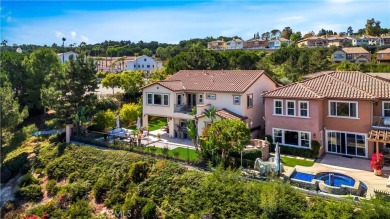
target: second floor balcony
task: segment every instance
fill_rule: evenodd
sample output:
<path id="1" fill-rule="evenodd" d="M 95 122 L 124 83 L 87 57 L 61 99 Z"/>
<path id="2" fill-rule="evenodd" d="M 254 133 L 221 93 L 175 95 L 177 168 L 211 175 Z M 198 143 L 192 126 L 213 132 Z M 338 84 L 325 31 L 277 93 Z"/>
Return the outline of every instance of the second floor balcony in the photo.
<path id="1" fill-rule="evenodd" d="M 373 122 L 372 126 L 377 129 L 381 129 L 390 130 L 390 117 L 386 117 L 374 116 L 373 118 Z"/>

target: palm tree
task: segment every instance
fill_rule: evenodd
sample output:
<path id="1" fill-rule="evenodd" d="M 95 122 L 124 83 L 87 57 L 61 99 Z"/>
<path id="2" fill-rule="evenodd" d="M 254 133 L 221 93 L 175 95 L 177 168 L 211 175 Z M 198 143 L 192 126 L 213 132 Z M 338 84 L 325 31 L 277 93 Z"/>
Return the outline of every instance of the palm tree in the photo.
<path id="1" fill-rule="evenodd" d="M 64 62 L 64 54 L 65 52 L 64 47 L 64 43 L 66 40 L 66 39 L 64 36 L 62 39 L 63 44 L 62 42 L 63 54 L 63 64 Z"/>
<path id="2" fill-rule="evenodd" d="M 3 40 L 1 43 L 1 45 L 2 45 L 4 49 L 2 50 L 5 50 L 6 45 L 7 47 L 7 43 L 8 41 L 7 40 Z"/>
<path id="3" fill-rule="evenodd" d="M 187 122 L 187 130 L 188 134 L 192 141 L 194 145 L 196 150 L 198 150 L 197 137 L 197 129 L 195 121 L 197 120 L 191 120 Z M 193 107 L 191 113 L 190 111 L 189 115 L 193 115 L 195 118 L 196 119 L 197 109 L 196 107 Z"/>
<path id="4" fill-rule="evenodd" d="M 83 51 L 87 50 L 86 49 L 86 45 L 88 45 L 84 42 L 81 42 L 79 46 L 80 48 L 80 55 L 82 52 Z"/>
<path id="5" fill-rule="evenodd" d="M 204 110 L 204 114 L 207 118 L 211 120 L 211 122 L 212 124 L 216 116 L 216 112 L 217 110 L 213 105 L 210 109 L 206 109 Z"/>

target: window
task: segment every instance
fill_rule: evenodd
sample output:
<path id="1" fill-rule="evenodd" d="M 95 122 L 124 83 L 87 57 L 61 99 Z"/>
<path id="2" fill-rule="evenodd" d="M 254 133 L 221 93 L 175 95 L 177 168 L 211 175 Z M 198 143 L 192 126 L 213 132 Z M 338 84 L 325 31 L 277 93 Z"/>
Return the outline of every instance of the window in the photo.
<path id="1" fill-rule="evenodd" d="M 169 106 L 169 94 L 164 94 L 148 93 L 147 96 L 147 104 L 150 105 L 154 105 Z"/>
<path id="2" fill-rule="evenodd" d="M 142 65 L 142 68 L 144 68 L 144 65 Z"/>
<path id="3" fill-rule="evenodd" d="M 210 99 L 215 100 L 216 98 L 216 94 L 206 94 L 206 99 Z"/>
<path id="4" fill-rule="evenodd" d="M 253 94 L 248 94 L 247 97 L 247 108 L 252 108 L 253 106 Z"/>
<path id="5" fill-rule="evenodd" d="M 301 144 L 299 144 L 303 147 L 310 147 L 310 142 L 309 140 L 310 136 L 309 136 L 310 134 L 306 132 L 301 132 Z"/>
<path id="6" fill-rule="evenodd" d="M 327 138 L 327 148 L 326 146 L 327 151 L 332 153 L 350 155 L 355 156 L 366 157 L 366 139 L 365 135 L 361 134 L 349 133 L 330 131 L 328 131 L 326 136 Z"/>
<path id="7" fill-rule="evenodd" d="M 390 102 L 385 102 L 381 103 L 383 104 L 383 116 L 386 117 L 390 117 Z"/>
<path id="8" fill-rule="evenodd" d="M 342 117 L 346 117 L 357 118 L 357 103 L 355 102 L 342 102 L 330 101 L 329 108 L 330 116 Z"/>
<path id="9" fill-rule="evenodd" d="M 282 115 L 282 112 L 283 104 L 282 100 L 274 100 L 274 114 L 277 115 Z"/>
<path id="10" fill-rule="evenodd" d="M 282 130 L 276 129 L 274 129 L 274 142 L 282 143 L 282 137 L 283 133 Z"/>
<path id="11" fill-rule="evenodd" d="M 180 106 L 182 105 L 182 95 L 181 94 L 177 94 L 177 105 Z"/>
<path id="12" fill-rule="evenodd" d="M 154 65 L 151 66 L 154 68 Z"/>
<path id="13" fill-rule="evenodd" d="M 295 101 L 287 101 L 287 115 L 291 116 L 295 116 Z"/>
<path id="14" fill-rule="evenodd" d="M 309 117 L 309 102 L 307 101 L 299 101 L 299 116 L 304 117 Z"/>
<path id="15" fill-rule="evenodd" d="M 144 62 L 148 61 L 146 60 L 148 59 L 144 58 Z"/>
<path id="16" fill-rule="evenodd" d="M 236 105 L 240 105 L 240 96 L 236 95 L 233 95 L 233 104 Z"/>
<path id="17" fill-rule="evenodd" d="M 140 68 L 140 65 L 138 65 L 138 68 Z"/>
<path id="18" fill-rule="evenodd" d="M 136 68 L 136 65 L 134 63 L 134 68 Z"/>
<path id="19" fill-rule="evenodd" d="M 147 104 L 152 104 L 153 102 L 152 103 L 153 99 L 152 94 L 147 94 Z"/>
<path id="20" fill-rule="evenodd" d="M 347 59 L 352 59 L 352 54 L 347 54 Z"/>
<path id="21" fill-rule="evenodd" d="M 297 147 L 311 148 L 311 138 L 310 140 L 311 133 L 309 132 L 299 131 L 280 129 L 273 129 L 273 134 L 274 142 L 278 142 L 282 145 Z"/>
<path id="22" fill-rule="evenodd" d="M 199 104 L 203 104 L 203 94 L 198 94 L 198 102 Z"/>
<path id="23" fill-rule="evenodd" d="M 150 65 L 147 65 L 147 68 L 150 68 Z"/>

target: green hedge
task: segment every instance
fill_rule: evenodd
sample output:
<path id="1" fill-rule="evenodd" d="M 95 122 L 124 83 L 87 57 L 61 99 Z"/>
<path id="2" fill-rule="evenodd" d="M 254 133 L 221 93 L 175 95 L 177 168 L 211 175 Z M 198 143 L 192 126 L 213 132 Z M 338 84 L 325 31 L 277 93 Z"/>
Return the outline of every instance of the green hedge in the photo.
<path id="1" fill-rule="evenodd" d="M 25 187 L 20 188 L 16 193 L 18 197 L 31 201 L 38 201 L 43 198 L 43 193 L 41 190 L 41 186 L 39 185 L 33 184 Z"/>
<path id="2" fill-rule="evenodd" d="M 10 179 L 18 174 L 22 169 L 23 166 L 23 169 L 27 163 L 28 165 L 28 153 L 22 153 L 17 156 L 3 163 L 3 164 L 1 167 L 1 183 L 7 183 L 9 180 Z"/>
<path id="3" fill-rule="evenodd" d="M 320 143 L 314 140 L 310 142 L 312 143 L 311 144 L 312 148 L 310 149 L 301 148 L 285 146 L 282 145 L 280 146 L 281 150 L 280 149 L 281 154 L 287 155 L 291 155 L 296 156 L 308 158 L 317 158 L 319 153 L 320 147 Z M 275 152 L 275 144 L 272 144 L 270 148 L 270 152 Z"/>

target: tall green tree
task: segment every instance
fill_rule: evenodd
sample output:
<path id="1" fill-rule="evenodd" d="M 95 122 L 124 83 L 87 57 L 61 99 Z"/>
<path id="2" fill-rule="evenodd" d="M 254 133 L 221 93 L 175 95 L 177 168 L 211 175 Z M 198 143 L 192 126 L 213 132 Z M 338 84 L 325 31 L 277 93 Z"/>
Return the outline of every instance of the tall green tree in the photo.
<path id="1" fill-rule="evenodd" d="M 97 98 L 93 92 L 97 89 L 96 72 L 96 67 L 92 59 L 86 59 L 82 53 L 76 59 L 71 55 L 68 62 L 64 64 L 62 71 L 49 75 L 48 80 L 52 81 L 48 87 L 42 89 L 42 99 L 45 99 L 46 107 L 56 110 L 56 115 L 63 121 L 70 122 L 71 115 L 73 115 L 77 113 L 78 108 L 83 106 L 87 108 L 90 113 L 96 102 Z"/>
<path id="2" fill-rule="evenodd" d="M 29 110 L 38 111 L 43 111 L 43 106 L 41 96 L 41 89 L 49 86 L 49 84 L 56 80 L 56 77 L 48 79 L 49 75 L 56 75 L 60 72 L 61 68 L 61 63 L 56 53 L 50 48 L 41 48 L 36 50 L 23 60 L 22 65 L 26 70 L 28 76 L 23 80 L 25 80 L 26 86 L 25 97 L 23 102 L 28 106 Z"/>
<path id="3" fill-rule="evenodd" d="M 15 96 L 11 86 L 9 84 L 5 84 L 5 85 L 0 86 L 0 110 L 1 128 L 5 131 L 10 131 L 12 130 L 19 124 L 28 116 L 28 112 L 27 107 L 24 107 L 21 111 L 20 106 L 18 100 Z"/>
<path id="4" fill-rule="evenodd" d="M 353 30 L 351 26 L 350 25 L 347 29 L 347 32 L 345 32 L 349 35 L 353 35 Z"/>
<path id="5" fill-rule="evenodd" d="M 293 42 L 295 42 L 301 39 L 302 37 L 302 35 L 300 31 L 294 33 L 290 36 L 290 40 Z"/>
<path id="6" fill-rule="evenodd" d="M 280 35 L 280 37 L 287 39 L 290 39 L 290 37 L 293 32 L 293 30 L 289 27 L 285 27 L 282 31 Z"/>
<path id="7" fill-rule="evenodd" d="M 114 95 L 114 88 L 116 87 L 120 87 L 121 85 L 121 75 L 119 74 L 113 73 L 109 73 L 111 74 L 106 75 L 106 77 L 102 79 L 102 86 L 106 88 L 112 88 L 113 93 Z"/>
<path id="8" fill-rule="evenodd" d="M 374 36 L 380 36 L 381 27 L 380 24 L 382 22 L 378 21 L 374 21 L 376 20 L 373 18 L 371 19 L 367 19 L 367 21 L 365 27 L 365 32 L 367 35 Z"/>
<path id="9" fill-rule="evenodd" d="M 142 105 L 137 103 L 138 104 L 132 103 L 128 103 L 130 104 L 124 104 L 120 110 L 119 115 L 121 122 L 122 122 L 126 125 L 130 125 L 136 122 L 138 117 L 140 117 L 142 113 Z"/>
<path id="10" fill-rule="evenodd" d="M 134 97 L 136 94 L 140 92 L 140 88 L 145 85 L 145 81 L 143 76 L 143 72 L 139 70 L 135 70 L 137 71 L 125 71 L 121 73 L 121 79 L 120 77 L 121 82 L 121 86 L 125 91 L 127 93 Z"/>
<path id="11" fill-rule="evenodd" d="M 153 55 L 153 51 L 147 48 L 145 48 L 142 50 L 142 54 L 148 56 L 152 56 Z"/>
<path id="12" fill-rule="evenodd" d="M 226 159 L 228 154 L 233 151 L 240 152 L 245 146 L 249 144 L 251 138 L 250 131 L 248 127 L 244 122 L 240 120 L 230 119 L 222 119 L 224 120 L 219 120 L 212 123 L 210 128 L 208 131 L 207 144 L 211 145 L 221 152 L 221 158 Z"/>

